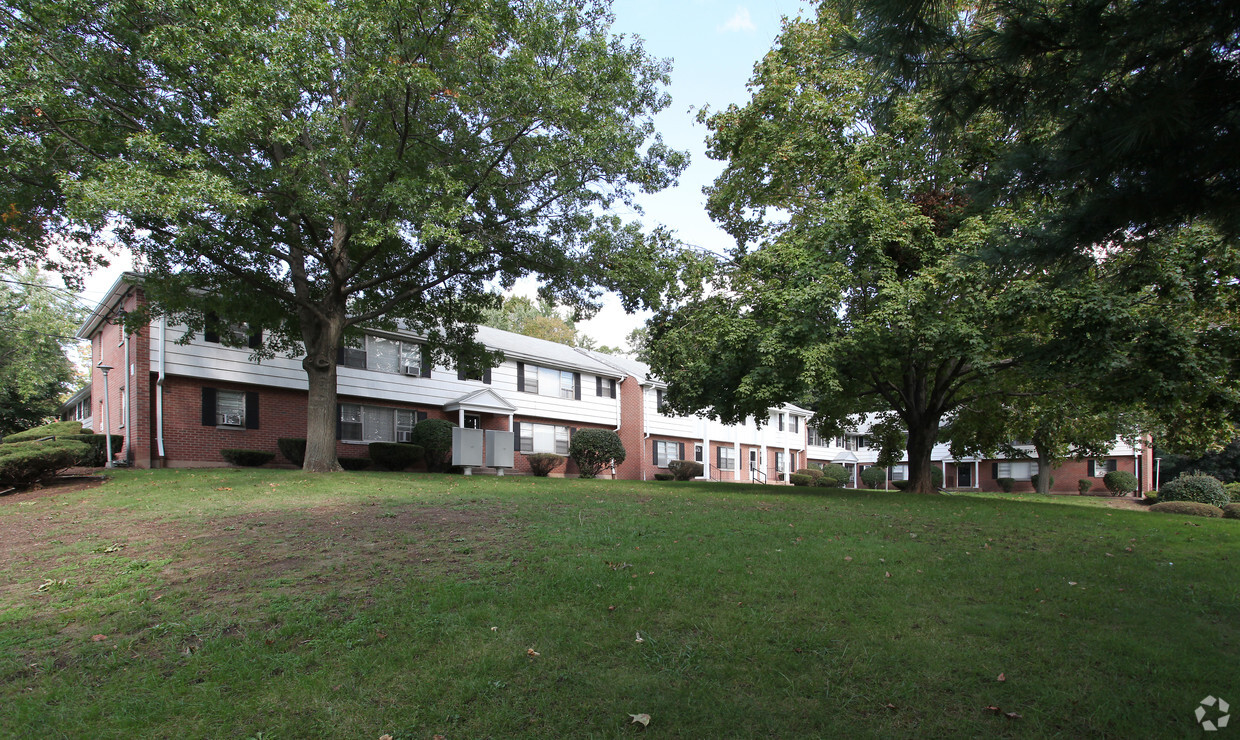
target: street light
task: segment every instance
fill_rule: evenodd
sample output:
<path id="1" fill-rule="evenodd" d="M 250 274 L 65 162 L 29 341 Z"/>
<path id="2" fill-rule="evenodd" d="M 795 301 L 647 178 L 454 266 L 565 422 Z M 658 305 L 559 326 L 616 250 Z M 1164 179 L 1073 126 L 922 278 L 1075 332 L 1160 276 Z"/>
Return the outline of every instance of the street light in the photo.
<path id="1" fill-rule="evenodd" d="M 107 454 L 106 463 L 106 467 L 113 468 L 114 464 L 112 455 L 111 438 L 112 434 L 108 386 L 108 372 L 114 368 L 101 361 L 97 366 L 103 375 L 104 405 L 106 450 Z"/>

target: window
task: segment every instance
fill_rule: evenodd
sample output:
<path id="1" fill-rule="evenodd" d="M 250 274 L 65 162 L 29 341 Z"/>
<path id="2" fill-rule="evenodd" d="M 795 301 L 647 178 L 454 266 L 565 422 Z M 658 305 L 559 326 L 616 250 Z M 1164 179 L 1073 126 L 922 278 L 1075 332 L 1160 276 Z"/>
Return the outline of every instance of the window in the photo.
<path id="1" fill-rule="evenodd" d="M 216 314 L 208 312 L 206 316 L 203 341 L 210 343 L 223 343 L 221 340 L 222 336 L 226 338 L 229 345 L 236 346 L 248 346 L 253 349 L 260 348 L 262 341 L 262 330 L 252 328 L 243 324 L 234 324 L 224 325 Z"/>
<path id="2" fill-rule="evenodd" d="M 1033 461 L 1004 461 L 996 463 L 997 473 L 996 478 L 1011 478 L 1015 480 L 1024 481 L 1030 480 L 1032 475 L 1037 474 L 1038 470 L 1038 463 Z"/>
<path id="3" fill-rule="evenodd" d="M 596 378 L 596 396 L 601 397 L 605 397 L 616 398 L 616 393 L 617 381 L 614 379 L 609 379 L 598 376 Z"/>
<path id="4" fill-rule="evenodd" d="M 517 391 L 576 400 L 581 400 L 581 384 L 580 373 L 517 362 Z"/>
<path id="5" fill-rule="evenodd" d="M 697 462 L 704 462 L 703 457 L 703 444 L 695 444 L 694 449 L 694 460 Z"/>
<path id="6" fill-rule="evenodd" d="M 245 417 L 245 396 L 243 392 L 237 391 L 222 391 L 217 391 L 216 400 L 216 425 L 221 426 L 244 427 Z"/>
<path id="7" fill-rule="evenodd" d="M 811 446 L 826 446 L 827 441 L 820 437 L 819 433 L 814 427 L 807 425 L 807 444 Z"/>
<path id="8" fill-rule="evenodd" d="M 735 470 L 736 466 L 736 449 L 733 447 L 725 447 L 721 446 L 717 448 L 717 456 L 716 465 L 719 470 Z"/>
<path id="9" fill-rule="evenodd" d="M 799 417 L 795 415 L 790 415 L 789 419 L 790 425 L 790 431 L 794 433 L 799 433 Z"/>
<path id="10" fill-rule="evenodd" d="M 1089 477 L 1103 477 L 1108 473 L 1117 471 L 1117 459 L 1108 459 L 1106 460 L 1089 460 L 1089 466 L 1090 470 Z"/>
<path id="11" fill-rule="evenodd" d="M 891 466 L 890 470 L 890 479 L 893 481 L 902 481 L 908 479 L 908 468 L 907 464 L 899 464 Z"/>
<path id="12" fill-rule="evenodd" d="M 203 386 L 202 391 L 202 426 L 253 429 L 259 428 L 258 419 L 258 393 L 253 391 L 226 390 Z"/>
<path id="13" fill-rule="evenodd" d="M 785 431 L 785 413 L 778 413 L 778 431 Z"/>
<path id="14" fill-rule="evenodd" d="M 338 438 L 343 441 L 366 442 L 410 442 L 413 427 L 419 422 L 427 418 L 426 412 L 346 403 L 339 406 Z"/>
<path id="15" fill-rule="evenodd" d="M 781 473 L 785 472 L 785 454 L 781 451 L 777 451 L 775 454 L 775 469 L 777 473 Z"/>
<path id="16" fill-rule="evenodd" d="M 395 373 L 418 377 L 430 377 L 430 365 L 425 356 L 425 350 L 422 344 L 366 335 L 359 347 L 342 347 L 338 353 L 337 362 L 339 366 L 380 372 Z"/>
<path id="17" fill-rule="evenodd" d="M 655 398 L 656 402 L 655 407 L 656 413 L 660 414 L 664 413 L 664 393 L 663 389 L 655 388 Z"/>
<path id="18" fill-rule="evenodd" d="M 518 423 L 515 430 L 518 438 L 518 451 L 525 453 L 552 453 L 564 455 L 568 453 L 569 443 L 571 436 L 571 429 L 566 426 L 524 423 Z"/>
<path id="19" fill-rule="evenodd" d="M 672 461 L 682 459 L 683 451 L 683 443 L 655 440 L 653 444 L 654 463 L 656 467 L 666 467 Z"/>

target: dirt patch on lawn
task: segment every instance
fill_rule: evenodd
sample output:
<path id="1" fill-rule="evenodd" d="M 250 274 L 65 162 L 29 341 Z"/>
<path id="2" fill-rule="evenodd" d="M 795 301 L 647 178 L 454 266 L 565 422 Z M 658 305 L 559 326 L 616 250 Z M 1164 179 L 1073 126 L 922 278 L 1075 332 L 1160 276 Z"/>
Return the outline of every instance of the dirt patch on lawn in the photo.
<path id="1" fill-rule="evenodd" d="M 189 602 L 218 606 L 285 593 L 304 596 L 327 591 L 362 592 L 385 583 L 438 576 L 473 578 L 485 570 L 509 564 L 520 547 L 515 532 L 500 525 L 501 511 L 481 506 L 467 509 L 422 505 L 418 503 L 375 505 L 361 502 L 290 510 L 255 511 L 229 516 L 210 516 L 199 521 L 146 519 L 98 508 L 86 519 L 76 507 L 49 509 L 40 501 L 37 510 L 0 516 L 0 574 L 0 607 L 30 603 L 42 581 L 69 578 L 74 588 L 97 587 L 122 566 L 152 564 L 144 573 L 157 588 L 185 590 Z"/>

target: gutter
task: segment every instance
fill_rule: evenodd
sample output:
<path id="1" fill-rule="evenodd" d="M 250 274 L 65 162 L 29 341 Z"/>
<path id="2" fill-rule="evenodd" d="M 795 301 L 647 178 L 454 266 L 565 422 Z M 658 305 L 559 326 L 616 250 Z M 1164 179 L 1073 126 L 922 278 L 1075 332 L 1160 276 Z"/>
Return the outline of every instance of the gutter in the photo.
<path id="1" fill-rule="evenodd" d="M 159 331 L 159 358 L 156 397 L 156 431 L 157 453 L 162 462 L 165 458 L 164 433 L 163 393 L 166 374 L 166 334 L 167 318 L 161 315 Z"/>

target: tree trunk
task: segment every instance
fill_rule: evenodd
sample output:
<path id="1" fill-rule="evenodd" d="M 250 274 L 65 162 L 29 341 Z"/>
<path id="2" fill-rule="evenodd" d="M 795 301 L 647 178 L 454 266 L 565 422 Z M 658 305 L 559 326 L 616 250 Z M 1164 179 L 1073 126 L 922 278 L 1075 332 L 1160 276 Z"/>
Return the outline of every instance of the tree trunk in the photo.
<path id="1" fill-rule="evenodd" d="M 936 493 L 938 489 L 934 486 L 931 470 L 933 466 L 932 453 L 939 427 L 938 418 L 923 420 L 922 424 L 909 424 L 907 450 L 909 465 L 909 483 L 907 491 L 920 493 Z"/>
<path id="2" fill-rule="evenodd" d="M 1036 490 L 1039 493 L 1046 494 L 1050 492 L 1052 473 L 1052 469 L 1054 462 L 1048 451 L 1043 449 L 1037 445 L 1035 440 L 1035 451 L 1037 455 L 1038 469 L 1038 476 Z"/>
<path id="3" fill-rule="evenodd" d="M 303 470 L 307 472 L 332 472 L 342 470 L 336 455 L 336 432 L 338 420 L 337 397 L 337 350 L 341 343 L 343 320 L 343 310 L 338 320 L 325 323 L 304 311 L 301 317 L 304 341 L 307 352 L 302 364 L 308 376 L 307 423 L 306 436 L 307 442 Z"/>

